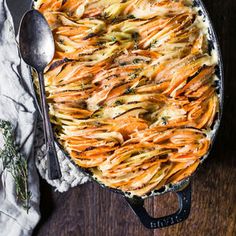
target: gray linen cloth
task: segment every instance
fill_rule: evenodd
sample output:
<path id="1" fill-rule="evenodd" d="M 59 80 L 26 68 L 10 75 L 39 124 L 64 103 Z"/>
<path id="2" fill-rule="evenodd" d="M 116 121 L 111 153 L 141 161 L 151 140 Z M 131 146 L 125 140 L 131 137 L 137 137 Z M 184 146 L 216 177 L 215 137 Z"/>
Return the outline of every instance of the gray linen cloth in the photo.
<path id="1" fill-rule="evenodd" d="M 15 188 L 15 184 L 11 174 L 4 170 L 1 161 L 0 164 L 0 236 L 26 236 L 31 235 L 34 228 L 38 222 L 40 217 L 39 208 L 39 194 L 38 177 L 34 162 L 32 146 L 33 146 L 35 128 L 37 115 L 33 99 L 29 91 L 31 85 L 30 80 L 29 71 L 25 64 L 20 59 L 16 41 L 15 40 L 15 33 L 13 27 L 12 18 L 6 4 L 6 0 L 0 0 L 0 85 L 0 119 L 3 120 L 9 121 L 13 126 L 17 144 L 25 158 L 29 158 L 29 187 L 32 194 L 30 205 L 31 207 L 28 213 L 19 204 L 16 198 Z M 0 146 L 3 146 L 3 140 L 0 139 Z"/>
<path id="2" fill-rule="evenodd" d="M 46 146 L 45 148 L 44 142 L 41 117 L 39 115 L 38 119 L 36 131 L 35 136 L 36 136 L 34 144 L 35 151 L 34 155 L 36 156 L 35 160 L 36 166 L 42 178 L 46 180 L 49 184 L 55 187 L 55 191 L 64 192 L 69 190 L 67 189 L 86 183 L 90 179 L 77 169 L 64 154 L 59 148 L 57 148 L 58 156 L 61 168 L 62 176 L 60 180 L 50 180 L 48 177 L 47 158 L 45 154 Z M 26 11 L 32 7 L 33 0 L 6 0 L 8 6 L 12 16 L 15 29 L 18 29 L 22 16 Z M 23 68 L 21 73 L 23 77 L 23 81 L 22 86 L 28 85 L 27 91 L 34 94 L 34 90 L 32 86 L 31 79 L 29 76 L 29 69 L 24 67 L 24 63 L 22 63 Z"/>
<path id="3" fill-rule="evenodd" d="M 50 181 L 47 177 L 47 163 L 45 155 L 43 141 L 42 122 L 36 110 L 36 105 L 34 101 L 34 91 L 31 79 L 30 70 L 22 60 L 19 54 L 13 26 L 17 29 L 21 18 L 24 12 L 30 8 L 33 0 L 0 0 L 0 93 L 0 120 L 9 121 L 14 129 L 14 135 L 17 146 L 20 147 L 20 152 L 28 160 L 29 166 L 29 189 L 32 195 L 30 201 L 30 209 L 28 214 L 18 202 L 16 198 L 15 187 L 15 183 L 11 175 L 8 171 L 4 169 L 0 160 L 0 236 L 27 236 L 32 234 L 34 228 L 40 219 L 39 206 L 40 195 L 39 197 L 38 175 L 36 169 L 35 162 L 41 176 L 50 184 L 56 188 L 56 190 L 61 192 L 66 191 L 70 188 L 87 182 L 90 179 L 82 173 L 73 165 L 69 161 L 59 149 L 58 154 L 62 172 L 62 179 Z M 4 139 L 0 131 L 0 151 L 4 146 Z"/>

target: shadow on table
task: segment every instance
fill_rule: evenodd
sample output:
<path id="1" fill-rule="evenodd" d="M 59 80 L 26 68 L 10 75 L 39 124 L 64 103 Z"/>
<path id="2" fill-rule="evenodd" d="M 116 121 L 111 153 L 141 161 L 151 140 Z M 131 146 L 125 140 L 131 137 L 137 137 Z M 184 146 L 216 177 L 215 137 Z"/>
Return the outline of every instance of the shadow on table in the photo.
<path id="1" fill-rule="evenodd" d="M 45 180 L 42 180 L 40 177 L 40 191 L 41 195 L 40 204 L 41 220 L 40 221 L 34 230 L 33 235 L 37 235 L 40 228 L 50 217 L 55 207 L 53 202 L 52 191 L 53 191 L 51 186 L 47 184 Z"/>

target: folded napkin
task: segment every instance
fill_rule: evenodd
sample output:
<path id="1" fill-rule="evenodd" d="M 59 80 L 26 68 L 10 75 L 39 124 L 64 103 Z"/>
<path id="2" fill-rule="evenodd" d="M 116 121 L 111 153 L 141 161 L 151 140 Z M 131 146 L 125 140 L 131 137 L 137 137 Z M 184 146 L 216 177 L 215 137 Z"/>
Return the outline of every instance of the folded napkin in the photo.
<path id="1" fill-rule="evenodd" d="M 14 30 L 12 24 L 12 19 L 7 7 L 5 0 L 0 0 L 0 53 L 1 57 L 0 64 L 0 120 L 10 122 L 14 130 L 16 144 L 19 148 L 19 150 L 25 158 L 29 157 L 29 176 L 28 181 L 29 185 L 29 189 L 32 194 L 30 201 L 30 205 L 31 207 L 28 213 L 19 203 L 18 199 L 16 197 L 15 182 L 12 176 L 7 170 L 3 170 L 3 165 L 0 160 L 0 235 L 5 236 L 19 236 L 17 235 L 23 236 L 31 234 L 40 217 L 39 206 L 38 176 L 35 168 L 34 161 L 31 155 L 33 151 L 32 148 L 34 139 L 34 135 L 36 116 L 36 111 L 33 99 L 29 92 L 29 84 L 24 78 L 24 73 L 28 71 L 21 61 L 18 52 Z M 4 141 L 1 135 L 1 147 L 4 148 Z"/>
<path id="2" fill-rule="evenodd" d="M 6 121 L 11 124 L 16 146 L 20 155 L 28 161 L 28 171 L 29 175 L 28 179 L 29 189 L 31 196 L 29 204 L 30 206 L 28 213 L 16 197 L 16 188 L 15 181 L 9 170 L 4 168 L 0 155 L 0 236 L 26 236 L 31 235 L 34 228 L 40 219 L 39 204 L 40 197 L 39 190 L 37 166 L 42 177 L 44 178 L 59 191 L 65 191 L 73 187 L 88 181 L 88 178 L 78 171 L 63 154 L 59 149 L 58 154 L 63 176 L 60 180 L 51 181 L 47 179 L 47 170 L 46 159 L 44 151 L 45 149 L 43 139 L 42 122 L 36 108 L 36 103 L 34 97 L 34 90 L 32 84 L 30 72 L 29 68 L 20 58 L 14 31 L 12 14 L 16 23 L 22 17 L 16 12 L 19 7 L 30 3 L 30 0 L 7 0 L 11 10 L 10 13 L 5 0 L 0 0 L 0 53 L 1 57 L 0 62 L 0 123 Z M 6 141 L 3 135 L 3 130 L 0 129 L 0 152 L 5 148 Z M 18 158 L 16 156 L 11 158 Z"/>
<path id="3" fill-rule="evenodd" d="M 63 192 L 67 191 L 69 188 L 86 183 L 86 182 L 90 179 L 81 172 L 67 159 L 62 151 L 56 145 L 57 149 L 57 152 L 60 165 L 62 174 L 62 178 L 59 180 L 49 180 L 48 177 L 47 159 L 45 155 L 46 146 L 45 146 L 44 142 L 42 126 L 42 121 L 39 116 L 39 118 L 36 131 L 35 140 L 34 146 L 36 159 L 35 158 L 36 166 L 42 178 L 44 178 L 50 185 L 54 186 L 56 191 Z"/>

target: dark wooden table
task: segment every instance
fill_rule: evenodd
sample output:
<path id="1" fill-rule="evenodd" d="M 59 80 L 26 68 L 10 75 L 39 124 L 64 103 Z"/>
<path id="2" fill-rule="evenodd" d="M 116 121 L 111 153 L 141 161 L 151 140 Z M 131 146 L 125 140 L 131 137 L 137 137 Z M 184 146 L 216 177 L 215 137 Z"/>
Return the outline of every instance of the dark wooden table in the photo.
<path id="1" fill-rule="evenodd" d="M 194 178 L 192 183 L 193 189 L 192 210 L 189 218 L 185 222 L 165 229 L 152 231 L 143 227 L 121 196 L 101 188 L 93 183 L 86 184 L 80 187 L 75 188 L 63 194 L 54 192 L 55 191 L 41 179 L 41 206 L 42 218 L 37 228 L 35 229 L 34 236 L 149 236 L 163 235 L 183 236 L 187 235 L 194 236 L 231 236 L 236 235 L 236 136 L 236 0 L 204 0 L 214 23 L 222 49 L 225 68 L 225 106 L 223 122 L 213 151 L 210 157 Z M 176 195 L 170 193 L 163 196 L 147 200 L 146 205 L 150 213 L 155 216 L 161 216 L 175 211 L 177 207 Z"/>

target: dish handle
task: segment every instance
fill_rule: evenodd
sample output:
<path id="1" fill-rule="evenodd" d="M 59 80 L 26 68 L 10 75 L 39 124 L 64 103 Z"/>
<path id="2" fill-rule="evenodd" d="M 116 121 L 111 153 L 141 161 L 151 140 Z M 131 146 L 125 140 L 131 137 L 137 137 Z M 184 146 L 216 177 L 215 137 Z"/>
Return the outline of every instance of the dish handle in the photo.
<path id="1" fill-rule="evenodd" d="M 142 198 L 134 197 L 136 198 L 131 198 L 125 197 L 126 200 L 131 208 L 134 212 L 139 218 L 143 225 L 147 228 L 151 229 L 155 229 L 167 227 L 181 222 L 187 219 L 190 213 L 191 207 L 191 184 L 189 183 L 185 188 L 176 192 L 176 193 L 178 197 L 179 205 L 179 209 L 176 213 L 166 216 L 158 218 L 154 218 L 149 215 L 144 206 L 144 201 Z"/>

